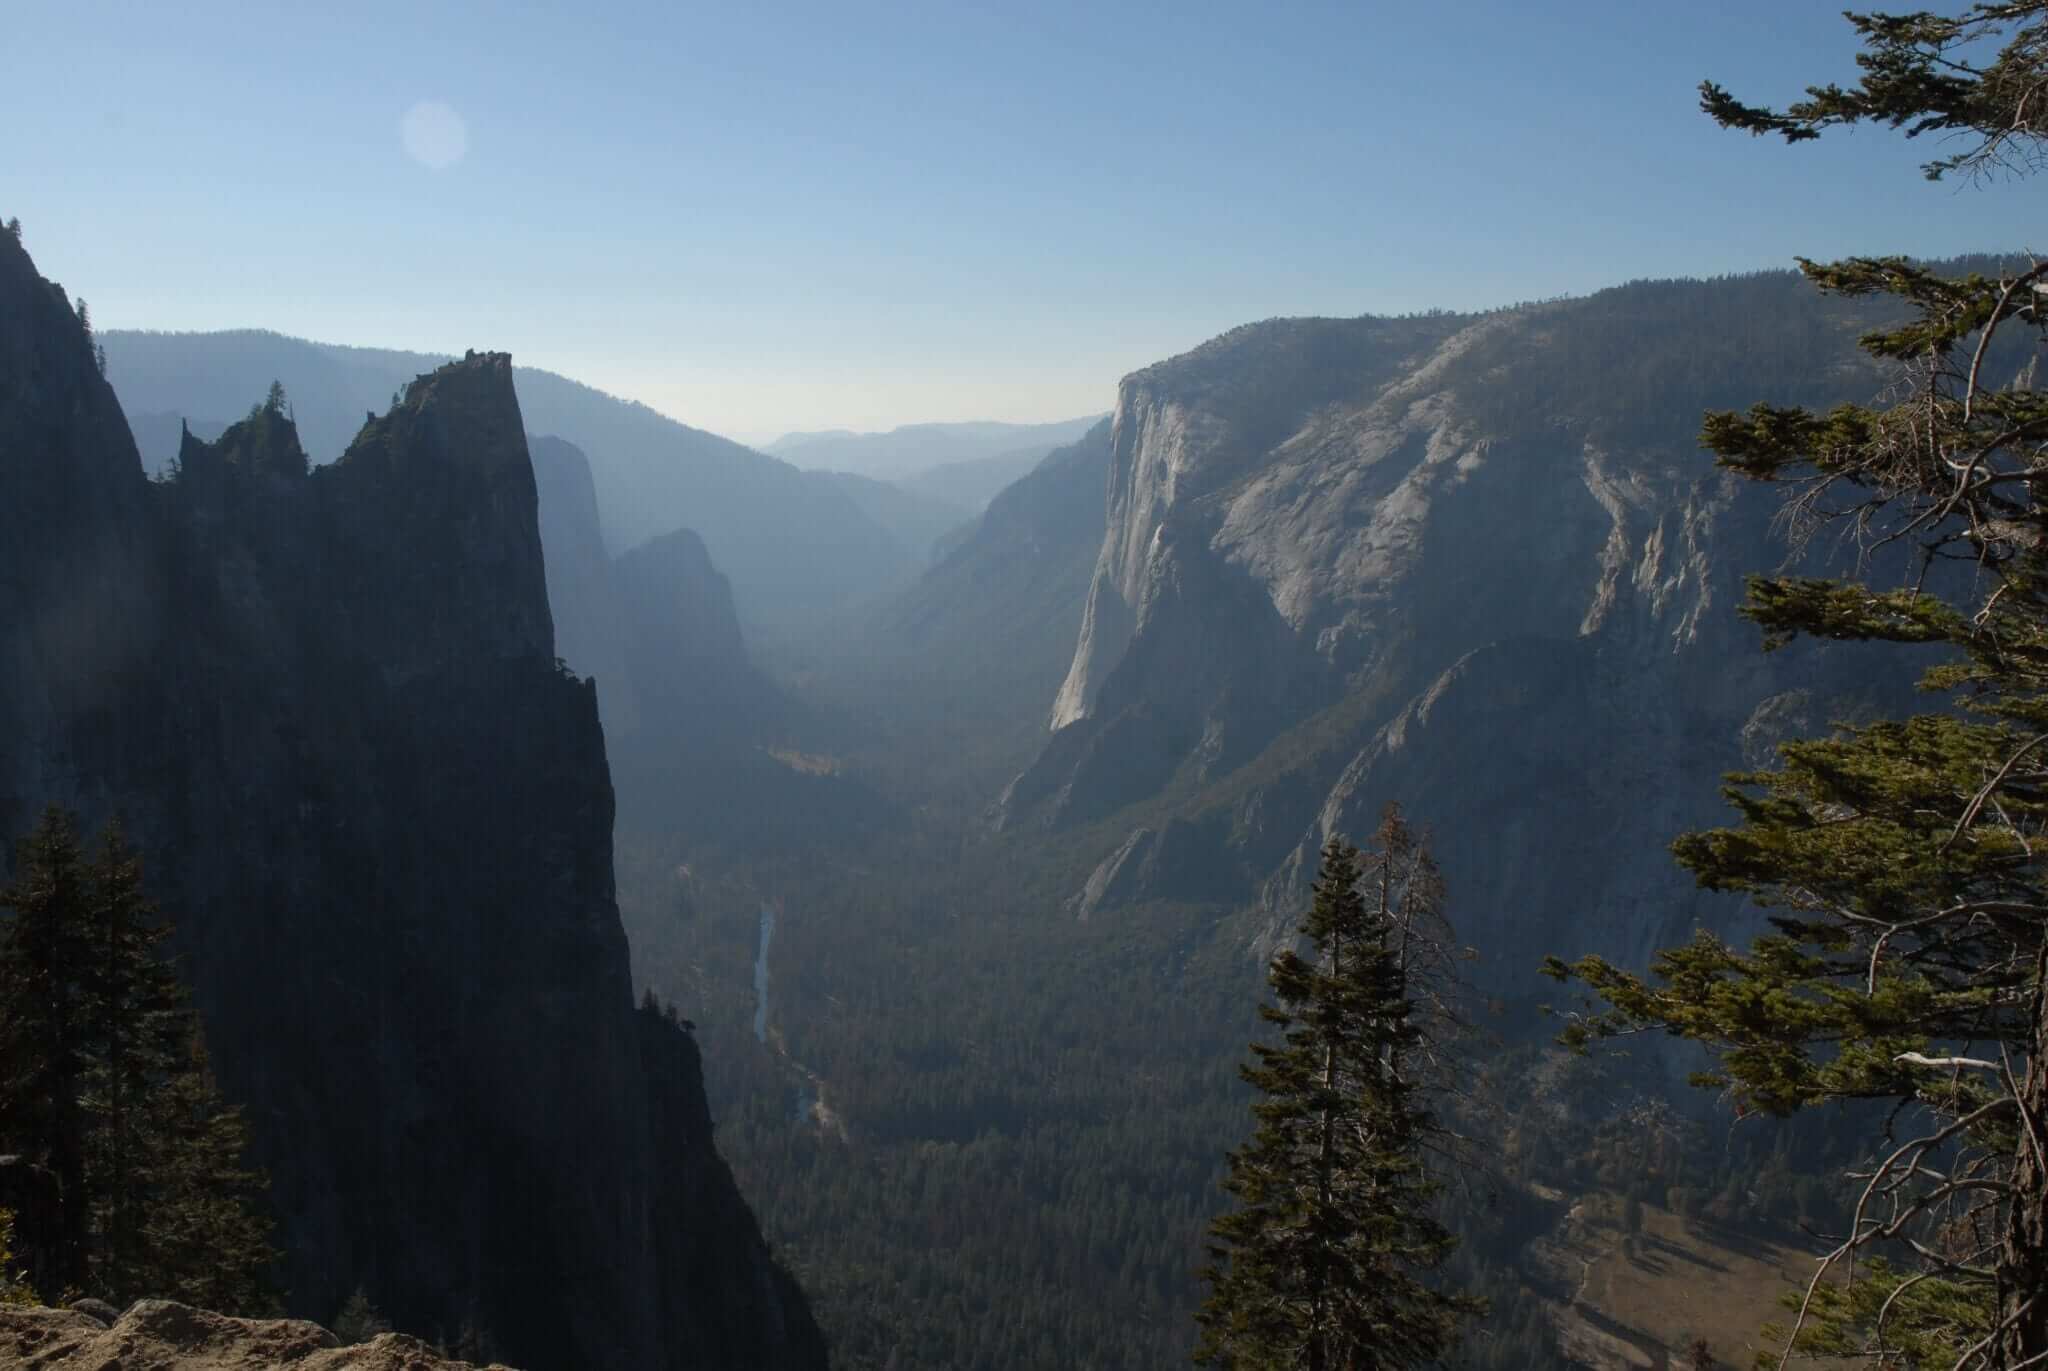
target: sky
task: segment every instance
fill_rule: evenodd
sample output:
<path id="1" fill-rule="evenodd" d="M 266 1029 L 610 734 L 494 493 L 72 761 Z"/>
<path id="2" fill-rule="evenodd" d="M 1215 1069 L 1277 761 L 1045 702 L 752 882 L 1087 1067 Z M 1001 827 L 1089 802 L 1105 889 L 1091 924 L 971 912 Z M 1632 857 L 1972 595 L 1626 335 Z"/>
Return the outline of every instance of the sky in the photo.
<path id="1" fill-rule="evenodd" d="M 1044 422 L 1109 409 L 1120 376 L 1256 318 L 1478 308 L 1593 290 L 1636 277 L 1721 274 L 1861 252 L 1933 255 L 2040 247 L 2041 183 L 1926 184 L 1915 170 L 1940 147 L 1866 129 L 1792 147 L 1719 130 L 1697 111 L 1696 83 L 1710 76 L 1750 101 L 1785 102 L 1816 81 L 1853 79 L 1855 43 L 1835 4 L 1796 0 L 1473 0 L 1452 4 L 861 3 L 345 3 L 272 5 L 6 0 L 0 55 L 0 217 L 18 216 L 42 272 L 88 300 L 99 328 L 267 328 L 323 341 L 447 352 L 493 348 L 748 442 L 798 430 L 973 419 Z"/>

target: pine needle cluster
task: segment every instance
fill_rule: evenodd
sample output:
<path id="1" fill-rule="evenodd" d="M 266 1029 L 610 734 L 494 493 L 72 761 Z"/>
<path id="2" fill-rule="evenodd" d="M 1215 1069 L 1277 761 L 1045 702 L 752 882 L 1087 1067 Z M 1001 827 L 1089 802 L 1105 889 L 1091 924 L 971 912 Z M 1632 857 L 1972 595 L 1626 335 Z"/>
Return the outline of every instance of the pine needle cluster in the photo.
<path id="1" fill-rule="evenodd" d="M 1680 838 L 1674 851 L 1707 888 L 1737 892 L 1776 912 L 1772 934 L 1741 950 L 1707 934 L 1661 954 L 1646 978 L 1593 958 L 1548 970 L 1589 986 L 1605 1007 L 1572 1023 L 1568 1043 L 1655 1030 L 1710 1044 L 1720 1063 L 1699 1082 L 1728 1092 L 1739 1111 L 1784 1114 L 1835 1100 L 1890 1103 L 1864 1163 L 1851 1170 L 1855 1212 L 1777 1335 L 1778 1365 L 1797 1355 L 1890 1367 L 2002 1368 L 2048 1364 L 2048 789 L 2048 396 L 2034 384 L 2048 333 L 2048 262 L 1950 277 L 1900 256 L 1801 264 L 1822 291 L 1895 300 L 1902 320 L 1861 340 L 1898 377 L 1891 400 L 1819 412 L 1767 405 L 1707 416 L 1702 440 L 1728 470 L 1784 488 L 1794 528 L 1846 530 L 1864 555 L 1857 578 L 1755 577 L 1745 609 L 1773 647 L 1797 638 L 1890 644 L 1935 663 L 1921 681 L 1943 707 L 1783 746 L 1778 768 L 1729 778 L 1737 824 Z M 1927 174 L 2033 171 L 2046 147 L 2040 92 L 2048 87 L 2048 1 L 1975 4 L 1958 16 L 1853 14 L 1864 77 L 1857 87 L 1821 86 L 1782 112 L 1743 104 L 1710 83 L 1701 89 L 1705 111 L 1725 125 L 1798 143 L 1861 121 L 1948 138 L 1962 150 L 1926 166 Z"/>

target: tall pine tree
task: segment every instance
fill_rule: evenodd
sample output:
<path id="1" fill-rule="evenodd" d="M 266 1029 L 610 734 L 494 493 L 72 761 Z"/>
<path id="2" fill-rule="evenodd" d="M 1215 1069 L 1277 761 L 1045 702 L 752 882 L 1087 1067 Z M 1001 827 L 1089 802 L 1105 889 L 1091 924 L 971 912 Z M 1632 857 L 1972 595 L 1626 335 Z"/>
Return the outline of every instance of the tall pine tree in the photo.
<path id="1" fill-rule="evenodd" d="M 50 1179 L 55 1201 L 47 1213 L 16 1214 L 16 1238 L 29 1262 L 28 1280 L 45 1299 L 81 1290 L 121 1303 L 148 1295 L 182 1298 L 237 1313 L 268 1308 L 269 1224 L 260 1203 L 261 1178 L 243 1165 L 246 1140 L 239 1113 L 223 1102 L 206 1061 L 199 1024 L 161 947 L 171 932 L 144 891 L 140 863 L 115 823 L 85 857 L 72 816 L 53 806 L 18 848 L 15 881 L 0 892 L 0 975 L 0 1147 Z"/>
<path id="2" fill-rule="evenodd" d="M 1242 1075 L 1258 1092 L 1252 1141 L 1231 1155 L 1227 1186 L 1236 1206 L 1212 1225 L 1207 1298 L 1199 1313 L 1198 1363 L 1239 1371 L 1269 1368 L 1357 1371 L 1424 1366 L 1440 1360 L 1454 1343 L 1461 1318 L 1479 1311 L 1480 1302 L 1438 1288 L 1428 1280 L 1456 1243 L 1432 1212 L 1439 1187 L 1425 1166 L 1425 1147 L 1438 1127 L 1423 1099 L 1415 1062 L 1424 1040 L 1409 992 L 1402 905 L 1408 879 L 1415 878 L 1417 901 L 1433 904 L 1439 893 L 1433 870 L 1396 812 L 1390 811 L 1371 855 L 1333 836 L 1326 846 L 1303 933 L 1311 945 L 1310 957 L 1285 950 L 1269 969 L 1276 1004 L 1260 1007 L 1279 1041 L 1254 1044 Z"/>
<path id="3" fill-rule="evenodd" d="M 1861 258 L 1802 267 L 1827 292 L 1895 297 L 1904 321 L 1863 339 L 1865 349 L 1900 368 L 1896 403 L 1843 406 L 1824 414 L 1768 405 L 1708 417 L 1703 440 L 1725 467 L 1756 480 L 1785 483 L 1804 525 L 1839 518 L 1867 544 L 1915 553 L 1902 583 L 1756 577 L 1744 611 L 1764 627 L 1767 647 L 1800 635 L 1946 649 L 1924 684 L 1950 694 L 1951 710 L 1858 726 L 1782 747 L 1779 769 L 1731 777 L 1737 826 L 1682 837 L 1675 851 L 1703 883 L 1777 909 L 1774 932 L 1743 951 L 1707 935 L 1661 954 L 1647 979 L 1593 958 L 1549 970 L 1587 983 L 1607 1005 L 1571 1028 L 1570 1041 L 1656 1028 L 1718 1048 L 1720 1067 L 1703 1082 L 1729 1090 L 1741 1109 L 1783 1113 L 1850 1099 L 1888 1103 L 1865 1164 L 1852 1168 L 1855 1217 L 1805 1289 L 1780 1355 L 1973 1370 L 2048 1365 L 2048 852 L 2048 394 L 2034 387 L 2048 330 L 2048 263 L 2018 263 L 1997 274 L 1944 277 L 1905 258 Z M 1711 82 L 1701 88 L 1704 110 L 1725 125 L 1798 143 L 1861 121 L 1946 137 L 1953 152 L 1923 168 L 1927 175 L 2033 171 L 2048 148 L 2048 0 L 1972 5 L 1958 16 L 1850 14 L 1864 44 L 1857 87 L 1824 86 L 1782 111 L 1745 105 Z"/>
<path id="4" fill-rule="evenodd" d="M 190 1064 L 187 1044 L 193 1029 L 183 987 L 161 950 L 171 931 L 143 889 L 141 865 L 117 819 L 109 823 L 93 848 L 87 917 L 95 953 L 83 988 L 93 1022 L 91 1062 L 82 1103 L 88 1118 L 88 1185 L 92 1200 L 92 1288 L 114 1292 L 134 1291 L 138 1277 L 151 1264 L 145 1249 L 144 1218 L 152 1189 L 165 1176 L 159 1157 L 165 1141 L 157 1095 Z"/>
<path id="5" fill-rule="evenodd" d="M 84 1287 L 89 1211 L 85 1198 L 88 1160 L 87 1118 L 80 1099 L 93 1066 L 93 1009 L 87 993 L 95 951 L 88 930 L 89 879 L 74 821 L 69 814 L 52 806 L 17 847 L 15 880 L 0 892 L 0 905 L 13 910 L 0 941 L 0 1146 L 51 1178 L 56 1199 L 54 1212 L 42 1214 L 43 1230 L 23 1235 L 32 1285 L 48 1294 Z"/>
<path id="6" fill-rule="evenodd" d="M 270 1224 L 263 1202 L 267 1179 L 244 1162 L 248 1139 L 240 1110 L 222 1101 L 196 1020 L 187 1020 L 188 1034 L 178 1068 L 166 1077 L 149 1103 L 152 1172 L 141 1210 L 140 1260 L 128 1287 L 212 1309 L 248 1313 L 269 1312 L 275 1303 L 269 1270 L 276 1255 L 269 1244 Z"/>

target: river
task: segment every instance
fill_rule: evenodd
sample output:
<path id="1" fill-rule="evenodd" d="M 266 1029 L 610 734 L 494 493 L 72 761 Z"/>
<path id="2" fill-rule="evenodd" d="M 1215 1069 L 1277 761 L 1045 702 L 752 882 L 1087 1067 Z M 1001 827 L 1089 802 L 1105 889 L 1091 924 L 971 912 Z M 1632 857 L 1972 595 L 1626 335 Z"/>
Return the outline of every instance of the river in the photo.
<path id="1" fill-rule="evenodd" d="M 769 1008 L 768 991 L 769 980 L 768 959 L 776 924 L 776 914 L 772 907 L 765 903 L 760 908 L 758 951 L 754 969 L 754 986 L 758 1000 L 752 1025 L 757 1041 L 765 1043 Z"/>

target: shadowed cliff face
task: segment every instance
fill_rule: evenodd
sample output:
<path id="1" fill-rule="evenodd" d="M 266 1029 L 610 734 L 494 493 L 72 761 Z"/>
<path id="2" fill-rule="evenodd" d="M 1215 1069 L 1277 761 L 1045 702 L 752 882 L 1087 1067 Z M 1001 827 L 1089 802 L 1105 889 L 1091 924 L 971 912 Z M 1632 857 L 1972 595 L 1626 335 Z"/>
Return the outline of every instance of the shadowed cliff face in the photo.
<path id="1" fill-rule="evenodd" d="M 653 738 L 687 748 L 721 736 L 738 743 L 769 714 L 772 689 L 749 663 L 727 578 L 713 565 L 701 537 L 687 528 L 644 543 L 616 560 L 612 570 L 628 632 L 627 665 L 641 704 L 641 727 Z"/>
<path id="2" fill-rule="evenodd" d="M 542 539 L 546 549 L 548 600 L 555 620 L 558 650 L 570 670 L 595 678 L 608 737 L 615 759 L 639 758 L 656 748 L 658 766 L 673 765 L 680 756 L 751 751 L 784 713 L 778 693 L 748 659 L 729 579 L 713 564 L 702 538 L 685 528 L 646 542 L 615 559 L 606 556 L 588 462 L 579 448 L 557 437 L 531 439 Z"/>
<path id="3" fill-rule="evenodd" d="M 148 487 L 111 391 L 93 364 L 88 342 L 62 290 L 36 275 L 12 235 L 0 234 L 0 821 L 10 838 L 28 828 L 32 795 L 64 780 L 126 688 L 151 667 L 151 641 L 137 630 L 151 619 L 153 595 L 145 570 L 155 555 L 156 532 L 148 517 Z"/>
<path id="4" fill-rule="evenodd" d="M 1693 437 L 1706 406 L 1867 398 L 1884 382 L 1855 349 L 1862 306 L 1821 300 L 1791 277 L 1632 286 L 1589 299 L 1477 317 L 1278 321 L 1248 326 L 1126 379 L 1114 418 L 1104 533 L 1075 650 L 1040 757 L 1010 785 L 997 814 L 1002 827 L 1077 827 L 1105 820 L 1103 861 L 1073 899 L 1081 916 L 1152 898 L 1263 906 L 1262 949 L 1294 921 L 1326 833 L 1368 834 L 1388 800 L 1434 829 L 1466 936 L 1495 958 L 1494 984 L 1518 981 L 1540 952 L 1596 950 L 1637 960 L 1701 920 L 1728 928 L 1739 907 L 1698 894 L 1664 852 L 1676 832 L 1722 819 L 1720 773 L 1769 759 L 1790 699 L 1808 728 L 1907 693 L 1896 667 L 1879 679 L 1847 648 L 1764 654 L 1738 614 L 1745 575 L 1785 565 L 1791 554 L 1771 529 L 1778 496 L 1716 471 Z"/>
<path id="5" fill-rule="evenodd" d="M 824 1354 L 800 1297 L 771 1260 L 711 1143 L 691 1043 L 634 1009 L 611 876 L 612 793 L 592 685 L 557 670 L 526 442 L 507 357 L 476 354 L 419 380 L 333 464 L 309 471 L 289 417 L 261 411 L 208 444 L 186 437 L 176 481 L 148 484 L 78 323 L 12 240 L 0 237 L 0 519 L 19 519 L 0 540 L 0 713 L 10 748 L 0 763 L 0 815 L 15 832 L 46 801 L 126 817 L 171 915 L 228 1095 L 243 1105 L 272 1188 L 293 1311 L 328 1318 L 358 1284 L 402 1327 L 430 1335 L 480 1330 L 492 1354 L 524 1366 L 817 1366 Z M 711 1268 L 727 1273 L 723 1288 L 674 1281 Z"/>
<path id="6" fill-rule="evenodd" d="M 612 562 L 604 544 L 593 479 L 587 458 L 579 448 L 561 438 L 544 436 L 528 440 L 539 499 L 538 516 L 545 555 L 549 605 L 555 626 L 557 651 L 573 672 L 596 679 L 608 738 L 614 742 L 638 728 L 638 699 L 627 666 L 628 627 L 613 583 Z"/>

